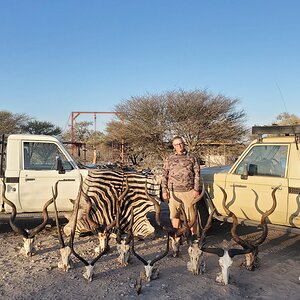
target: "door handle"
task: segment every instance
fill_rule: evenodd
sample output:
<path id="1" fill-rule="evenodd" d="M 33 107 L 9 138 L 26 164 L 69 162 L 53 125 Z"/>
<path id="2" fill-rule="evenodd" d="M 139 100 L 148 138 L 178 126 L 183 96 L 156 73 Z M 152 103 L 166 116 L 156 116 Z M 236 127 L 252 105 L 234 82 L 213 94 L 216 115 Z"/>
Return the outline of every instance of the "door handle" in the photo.
<path id="1" fill-rule="evenodd" d="M 25 182 L 30 181 L 35 181 L 35 178 L 25 178 Z"/>
<path id="2" fill-rule="evenodd" d="M 273 190 L 277 187 L 278 190 L 282 190 L 282 185 L 278 186 L 280 187 L 276 186 L 272 186 L 271 189 Z"/>
<path id="3" fill-rule="evenodd" d="M 72 182 L 77 180 L 73 179 L 69 178 L 71 179 L 65 179 L 59 180 L 64 182 L 67 181 L 72 181 Z"/>
<path id="4" fill-rule="evenodd" d="M 247 186 L 245 185 L 234 184 L 230 185 L 230 187 L 234 187 L 243 188 L 247 188 Z"/>

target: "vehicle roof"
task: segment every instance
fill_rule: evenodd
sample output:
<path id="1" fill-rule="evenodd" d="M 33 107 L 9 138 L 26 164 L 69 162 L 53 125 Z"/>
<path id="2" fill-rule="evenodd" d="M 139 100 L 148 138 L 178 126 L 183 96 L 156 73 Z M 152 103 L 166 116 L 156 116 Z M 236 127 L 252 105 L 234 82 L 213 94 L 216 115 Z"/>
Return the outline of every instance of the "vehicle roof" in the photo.
<path id="1" fill-rule="evenodd" d="M 8 136 L 9 141 L 10 140 L 32 140 L 49 141 L 57 141 L 57 138 L 54 137 L 49 135 L 41 135 L 23 134 L 12 134 Z"/>
<path id="2" fill-rule="evenodd" d="M 295 136 L 268 136 L 266 137 L 262 137 L 262 138 L 259 142 L 258 140 L 260 139 L 254 139 L 251 143 L 251 144 L 262 143 L 294 143 L 295 141 Z"/>

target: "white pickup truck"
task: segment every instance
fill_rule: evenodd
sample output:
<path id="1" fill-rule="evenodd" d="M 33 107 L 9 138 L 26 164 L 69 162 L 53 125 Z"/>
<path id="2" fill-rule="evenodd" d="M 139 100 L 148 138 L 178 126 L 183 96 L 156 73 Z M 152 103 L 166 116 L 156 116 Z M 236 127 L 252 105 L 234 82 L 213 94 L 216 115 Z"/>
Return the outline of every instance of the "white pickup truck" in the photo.
<path id="1" fill-rule="evenodd" d="M 6 186 L 6 197 L 15 204 L 18 213 L 35 212 L 41 212 L 44 203 L 52 197 L 52 188 L 58 180 L 63 180 L 59 184 L 58 189 L 57 206 L 59 211 L 69 211 L 73 209 L 72 204 L 69 199 L 75 199 L 78 192 L 80 181 L 80 174 L 85 178 L 89 169 L 82 169 L 80 166 L 59 141 L 54 137 L 43 135 L 21 135 L 13 134 L 6 137 L 1 135 L 0 148 L 0 180 L 5 178 Z M 10 212 L 11 208 L 3 202 L 2 195 L 3 185 L 0 181 L 0 207 L 2 212 Z M 53 211 L 55 206 L 51 205 L 48 211 Z"/>
<path id="2" fill-rule="evenodd" d="M 210 168 L 202 169 L 202 175 L 206 184 L 207 194 L 207 202 L 210 208 L 216 207 L 216 217 L 222 221 L 227 215 L 222 206 L 223 194 L 218 186 L 221 186 L 227 193 L 227 204 L 236 215 L 241 222 L 248 223 L 259 223 L 261 218 L 262 213 L 271 208 L 272 204 L 272 191 L 275 187 L 280 186 L 275 194 L 277 201 L 277 205 L 275 210 L 269 217 L 270 223 L 278 226 L 289 231 L 300 232 L 300 152 L 299 148 L 300 138 L 300 126 L 257 126 L 252 128 L 252 134 L 257 135 L 257 139 L 252 142 L 233 165 L 227 168 Z"/>

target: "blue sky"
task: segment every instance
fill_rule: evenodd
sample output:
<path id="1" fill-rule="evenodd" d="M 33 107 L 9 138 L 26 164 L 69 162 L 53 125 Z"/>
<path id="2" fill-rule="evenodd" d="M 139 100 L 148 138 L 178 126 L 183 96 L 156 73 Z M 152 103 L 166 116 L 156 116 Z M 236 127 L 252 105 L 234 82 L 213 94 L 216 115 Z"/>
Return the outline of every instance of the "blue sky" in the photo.
<path id="1" fill-rule="evenodd" d="M 72 111 L 113 111 L 116 104 L 135 96 L 181 89 L 187 90 L 205 89 L 212 93 L 240 99 L 239 109 L 244 109 L 248 115 L 247 126 L 269 124 L 281 113 L 286 111 L 300 116 L 299 100 L 300 90 L 300 0 L 209 0 L 204 1 L 180 0 L 116 0 L 104 1 L 54 0 L 44 1 L 0 0 L 0 110 L 7 110 L 14 113 L 25 113 L 39 120 L 46 120 L 65 128 Z M 92 116 L 82 114 L 77 121 L 93 121 Z"/>

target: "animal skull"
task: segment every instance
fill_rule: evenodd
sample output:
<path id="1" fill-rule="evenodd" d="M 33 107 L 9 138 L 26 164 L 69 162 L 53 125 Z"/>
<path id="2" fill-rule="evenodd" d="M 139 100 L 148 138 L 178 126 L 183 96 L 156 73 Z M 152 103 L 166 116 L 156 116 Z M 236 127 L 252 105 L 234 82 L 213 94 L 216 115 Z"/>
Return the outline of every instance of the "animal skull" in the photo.
<path id="1" fill-rule="evenodd" d="M 199 240 L 195 240 L 189 247 L 188 249 L 188 253 L 190 258 L 190 260 L 187 264 L 187 269 L 193 273 L 194 275 L 198 275 L 199 273 L 203 274 L 205 269 L 205 264 L 203 260 L 203 251 L 199 248 L 198 241 Z"/>
<path id="2" fill-rule="evenodd" d="M 246 254 L 245 255 L 245 262 L 241 265 L 245 266 L 246 269 L 252 271 L 256 269 L 259 265 L 258 250 L 257 248 L 253 250 L 254 251 Z"/>
<path id="3" fill-rule="evenodd" d="M 99 232 L 98 234 L 99 246 L 95 248 L 95 252 L 98 253 L 103 252 L 107 244 L 108 240 L 108 236 L 106 232 Z"/>
<path id="4" fill-rule="evenodd" d="M 142 274 L 145 279 L 145 281 L 149 282 L 158 278 L 159 274 L 159 269 L 153 265 L 149 264 L 152 262 L 149 260 L 147 265 L 144 266 L 144 273 Z"/>
<path id="5" fill-rule="evenodd" d="M 60 251 L 61 256 L 61 260 L 58 264 L 58 268 L 62 269 L 63 271 L 67 272 L 71 267 L 69 261 L 70 263 L 71 248 L 68 246 L 61 248 Z"/>
<path id="6" fill-rule="evenodd" d="M 229 269 L 233 262 L 232 258 L 229 256 L 228 251 L 229 250 L 224 250 L 224 255 L 219 258 L 219 264 L 221 268 L 221 272 L 217 274 L 216 281 L 223 284 L 227 285 L 229 281 Z"/>
<path id="7" fill-rule="evenodd" d="M 179 252 L 179 248 L 181 244 L 181 237 L 175 236 L 170 236 L 172 252 L 172 256 L 174 257 L 178 257 Z"/>
<path id="8" fill-rule="evenodd" d="M 127 266 L 130 256 L 130 244 L 126 243 L 126 241 L 122 239 L 120 244 L 117 244 L 117 250 L 119 254 L 118 258 L 118 262 L 123 266 Z"/>
<path id="9" fill-rule="evenodd" d="M 23 255 L 28 256 L 32 256 L 34 251 L 34 238 L 23 238 L 23 246 L 20 251 L 20 254 Z"/>
<path id="10" fill-rule="evenodd" d="M 94 272 L 94 266 L 90 265 L 86 265 L 88 266 L 85 266 L 85 270 L 86 270 L 83 275 L 84 278 L 91 282 L 93 278 Z"/>

